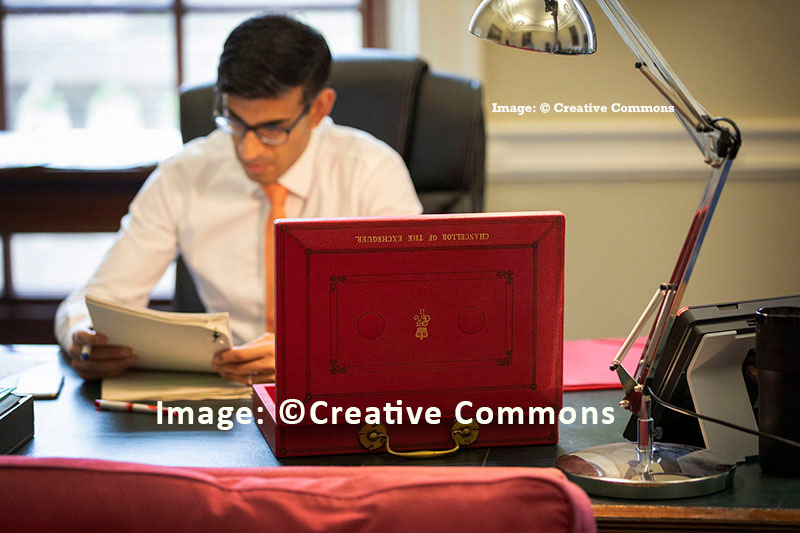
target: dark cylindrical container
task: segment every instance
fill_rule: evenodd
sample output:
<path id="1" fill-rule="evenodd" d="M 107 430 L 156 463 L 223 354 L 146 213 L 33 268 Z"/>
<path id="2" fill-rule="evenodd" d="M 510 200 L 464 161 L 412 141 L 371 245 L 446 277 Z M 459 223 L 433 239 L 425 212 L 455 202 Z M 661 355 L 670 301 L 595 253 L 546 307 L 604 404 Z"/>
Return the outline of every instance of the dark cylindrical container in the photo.
<path id="1" fill-rule="evenodd" d="M 756 364 L 758 371 L 758 408 L 759 430 L 800 442 L 800 308 L 796 307 L 759 308 L 756 314 Z M 759 459 L 762 470 L 771 474 L 787 476 L 800 476 L 800 449 L 759 436 Z"/>

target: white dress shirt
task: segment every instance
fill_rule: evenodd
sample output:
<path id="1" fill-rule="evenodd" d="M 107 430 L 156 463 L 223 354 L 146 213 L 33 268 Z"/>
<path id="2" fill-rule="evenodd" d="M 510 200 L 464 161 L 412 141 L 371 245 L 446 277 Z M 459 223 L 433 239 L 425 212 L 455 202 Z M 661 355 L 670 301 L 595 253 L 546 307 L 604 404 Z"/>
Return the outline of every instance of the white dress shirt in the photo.
<path id="1" fill-rule="evenodd" d="M 86 293 L 144 306 L 148 305 L 150 292 L 172 260 L 180 253 L 192 274 L 201 299 L 209 312 L 229 311 L 235 344 L 253 340 L 265 330 L 265 308 L 264 228 L 270 207 L 260 185 L 248 178 L 237 158 L 231 137 L 216 130 L 208 136 L 188 143 L 181 152 L 163 162 L 144 183 L 122 220 L 116 241 L 87 285 L 71 293 L 60 305 L 56 315 L 55 333 L 59 342 L 66 350 L 71 344 L 71 333 L 77 326 L 89 326 L 88 313 L 83 298 Z M 300 157 L 278 180 L 290 191 L 285 206 L 288 217 L 331 217 L 418 214 L 422 209 L 407 170 L 400 156 L 385 144 L 365 132 L 337 125 L 327 116 L 313 131 L 308 145 Z"/>

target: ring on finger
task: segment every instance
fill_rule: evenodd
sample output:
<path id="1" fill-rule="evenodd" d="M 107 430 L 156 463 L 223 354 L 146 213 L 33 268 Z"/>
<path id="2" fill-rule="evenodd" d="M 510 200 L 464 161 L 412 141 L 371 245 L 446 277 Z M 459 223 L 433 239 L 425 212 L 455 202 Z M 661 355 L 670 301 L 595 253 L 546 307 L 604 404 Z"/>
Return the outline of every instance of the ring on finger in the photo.
<path id="1" fill-rule="evenodd" d="M 251 386 L 253 385 L 253 383 L 254 377 L 259 373 L 256 371 L 252 371 L 248 373 L 247 378 L 247 384 Z"/>

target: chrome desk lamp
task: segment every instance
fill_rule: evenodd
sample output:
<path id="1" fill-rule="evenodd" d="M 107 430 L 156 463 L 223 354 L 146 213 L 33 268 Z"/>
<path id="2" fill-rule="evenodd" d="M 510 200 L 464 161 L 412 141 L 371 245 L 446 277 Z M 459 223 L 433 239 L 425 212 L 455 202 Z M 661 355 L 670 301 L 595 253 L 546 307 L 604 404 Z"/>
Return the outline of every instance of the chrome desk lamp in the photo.
<path id="1" fill-rule="evenodd" d="M 702 153 L 705 161 L 711 168 L 711 174 L 670 279 L 659 287 L 611 364 L 611 370 L 618 373 L 625 395 L 619 405 L 638 415 L 638 442 L 602 445 L 563 455 L 557 461 L 557 466 L 589 493 L 604 496 L 641 499 L 676 498 L 702 495 L 723 490 L 733 483 L 735 463 L 712 451 L 688 446 L 655 442 L 648 377 L 658 358 L 665 359 L 671 354 L 661 354 L 667 333 L 672 324 L 731 165 L 740 145 L 740 132 L 733 122 L 724 118 L 714 118 L 693 98 L 622 2 L 618 0 L 596 0 L 636 58 L 636 67 L 674 108 L 675 114 Z M 595 53 L 596 47 L 595 29 L 590 15 L 580 0 L 483 0 L 473 15 L 469 28 L 472 34 L 495 43 L 520 49 L 566 55 Z M 655 319 L 633 378 L 620 363 L 653 313 Z"/>

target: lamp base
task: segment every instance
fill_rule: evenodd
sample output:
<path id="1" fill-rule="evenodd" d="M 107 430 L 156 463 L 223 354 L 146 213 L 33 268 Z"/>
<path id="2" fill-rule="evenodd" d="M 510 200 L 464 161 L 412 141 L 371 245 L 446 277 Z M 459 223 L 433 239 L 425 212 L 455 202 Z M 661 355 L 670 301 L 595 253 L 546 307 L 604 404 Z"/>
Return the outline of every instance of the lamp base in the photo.
<path id="1" fill-rule="evenodd" d="M 662 443 L 654 443 L 650 454 L 640 452 L 635 443 L 615 443 L 588 448 L 560 456 L 555 463 L 570 479 L 592 495 L 629 499 L 670 499 L 700 496 L 724 490 L 733 484 L 736 464 L 725 456 L 709 450 L 685 445 Z"/>

